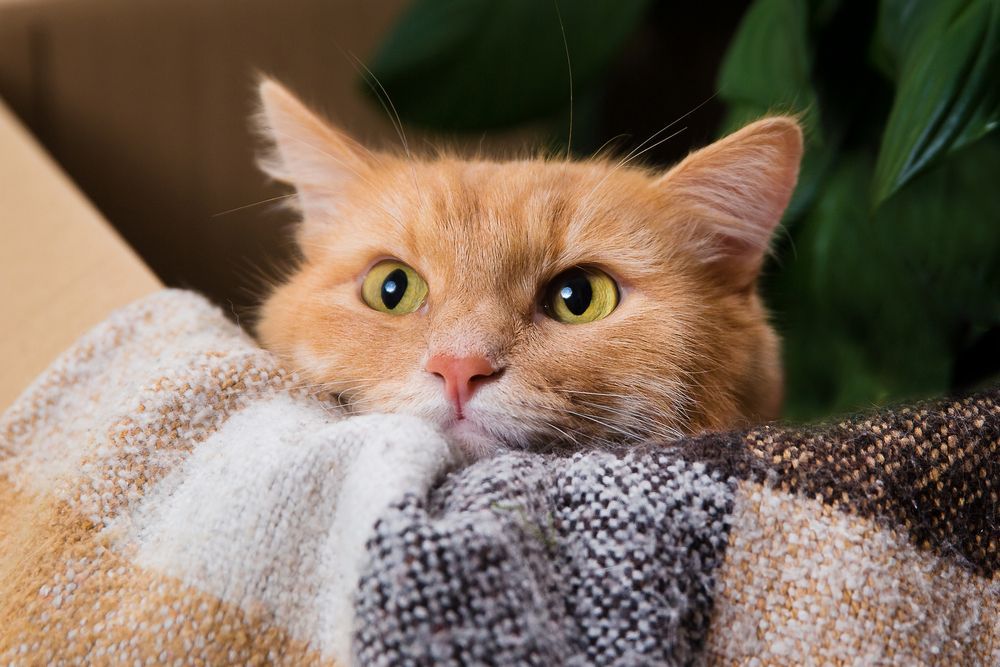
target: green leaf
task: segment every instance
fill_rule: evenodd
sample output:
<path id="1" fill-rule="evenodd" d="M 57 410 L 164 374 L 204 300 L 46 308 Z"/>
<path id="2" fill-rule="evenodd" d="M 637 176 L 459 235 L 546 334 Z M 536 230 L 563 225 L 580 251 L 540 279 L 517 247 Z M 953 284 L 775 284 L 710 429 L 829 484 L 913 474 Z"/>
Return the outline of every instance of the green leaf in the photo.
<path id="1" fill-rule="evenodd" d="M 785 345 L 787 416 L 799 420 L 876 404 L 892 396 L 944 388 L 949 370 L 947 348 L 935 331 L 930 337 L 920 336 L 925 327 L 901 336 L 900 331 L 922 316 L 907 288 L 893 255 L 872 238 L 872 217 L 868 210 L 866 194 L 872 171 L 872 162 L 865 153 L 846 153 L 830 176 L 816 206 L 797 226 L 792 250 L 780 259 L 782 270 L 771 286 L 770 299 Z M 922 363 L 898 364 L 896 359 L 917 353 Z"/>
<path id="2" fill-rule="evenodd" d="M 984 136 L 997 126 L 1000 112 L 1000 0 L 968 0 L 963 3 L 948 2 L 960 8 L 952 17 L 935 14 L 935 21 L 947 20 L 943 25 L 926 23 L 919 32 L 919 36 L 901 39 L 895 48 L 906 60 L 902 67 L 899 85 L 882 141 L 874 178 L 873 197 L 875 205 L 881 204 L 916 175 L 947 154 Z"/>
<path id="3" fill-rule="evenodd" d="M 757 0 L 746 13 L 724 58 L 717 84 L 720 97 L 730 104 L 731 110 L 724 130 L 728 131 L 754 118 L 769 112 L 805 112 L 808 117 L 818 113 L 816 98 L 810 79 L 812 56 L 808 38 L 809 8 L 807 0 Z"/>
<path id="4" fill-rule="evenodd" d="M 836 159 L 839 141 L 826 143 L 819 120 L 820 109 L 811 79 L 812 48 L 809 41 L 810 3 L 805 0 L 757 0 L 746 13 L 724 58 L 717 84 L 720 97 L 727 102 L 728 110 L 722 126 L 722 133 L 727 134 L 769 113 L 797 113 L 806 129 L 806 152 L 800 172 L 798 185 L 785 217 L 786 227 L 798 219 L 811 204 L 821 182 Z M 832 11 L 832 4 L 828 2 L 815 10 L 825 14 Z"/>
<path id="5" fill-rule="evenodd" d="M 1000 326 L 1000 199 L 995 194 L 995 175 L 1000 172 L 1000 136 L 995 135 L 955 154 L 952 158 L 918 176 L 874 214 L 868 209 L 866 195 L 873 171 L 872 159 L 865 150 L 846 153 L 832 172 L 813 208 L 793 231 L 793 242 L 776 262 L 780 271 L 769 276 L 767 294 L 785 343 L 787 379 L 787 416 L 797 419 L 813 418 L 835 411 L 847 411 L 889 400 L 924 396 L 948 391 L 956 361 L 969 346 L 971 334 Z"/>
<path id="6" fill-rule="evenodd" d="M 764 275 L 764 291 L 783 339 L 787 379 L 786 417 L 804 419 L 947 391 L 958 376 L 976 365 L 975 350 L 1000 329 L 1000 201 L 995 192 L 1000 160 L 997 35 L 1000 0 L 882 0 L 872 41 L 868 44 L 872 24 L 851 19 L 875 17 L 837 0 L 757 0 L 744 18 L 726 58 L 718 83 L 729 108 L 728 128 L 773 110 L 818 111 L 814 101 L 822 94 L 822 128 L 817 113 L 807 115 L 807 152 L 797 189 L 785 223 L 795 220 L 779 243 L 779 254 Z M 872 56 L 886 77 L 870 69 Z M 872 208 L 872 194 L 882 197 L 880 206 Z M 888 101 L 894 101 L 887 123 Z"/>
<path id="7" fill-rule="evenodd" d="M 959 322 L 986 327 L 1000 324 L 1000 198 L 996 194 L 997 175 L 1000 171 L 1000 136 L 993 135 L 957 153 L 936 167 L 920 175 L 877 211 L 872 231 L 881 245 L 899 259 L 898 270 L 905 274 L 910 291 L 920 297 L 919 317 L 924 318 L 923 328 L 957 327 Z"/>
<path id="8" fill-rule="evenodd" d="M 403 121 L 440 129 L 470 131 L 507 127 L 553 114 L 566 107 L 569 100 L 569 80 L 560 14 L 571 61 L 574 88 L 581 97 L 601 77 L 643 16 L 650 0 L 547 1 L 543 0 L 415 0 L 382 44 L 371 65 L 372 73 L 386 90 Z"/>
<path id="9" fill-rule="evenodd" d="M 952 18 L 958 14 L 969 4 L 970 0 L 881 0 L 879 7 L 875 46 L 876 58 L 886 75 L 895 81 L 898 77 L 902 65 L 908 61 L 919 46 L 930 43 L 939 38 L 946 29 Z"/>

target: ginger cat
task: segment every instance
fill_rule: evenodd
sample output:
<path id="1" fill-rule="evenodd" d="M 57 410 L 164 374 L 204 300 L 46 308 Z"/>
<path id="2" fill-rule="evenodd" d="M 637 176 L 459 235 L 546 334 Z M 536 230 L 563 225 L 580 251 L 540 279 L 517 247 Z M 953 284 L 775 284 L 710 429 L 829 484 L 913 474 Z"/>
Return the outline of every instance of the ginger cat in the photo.
<path id="1" fill-rule="evenodd" d="M 271 177 L 295 187 L 302 219 L 296 235 L 303 261 L 263 302 L 258 329 L 260 340 L 312 386 L 338 398 L 349 411 L 407 413 L 434 422 L 473 458 L 503 447 L 542 450 L 658 440 L 777 417 L 783 392 L 778 344 L 755 286 L 768 245 L 795 186 L 802 149 L 802 133 L 794 118 L 765 118 L 695 153 L 662 174 L 608 160 L 527 159 L 503 162 L 438 155 L 422 157 L 372 152 L 322 120 L 279 84 L 265 79 L 260 86 L 262 130 L 273 145 L 261 166 Z"/>

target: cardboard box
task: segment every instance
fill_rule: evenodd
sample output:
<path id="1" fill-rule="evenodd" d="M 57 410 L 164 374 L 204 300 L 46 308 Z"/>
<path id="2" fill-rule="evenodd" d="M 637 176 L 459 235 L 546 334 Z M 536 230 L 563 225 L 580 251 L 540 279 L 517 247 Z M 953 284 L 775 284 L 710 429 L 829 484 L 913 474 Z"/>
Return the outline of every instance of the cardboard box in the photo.
<path id="1" fill-rule="evenodd" d="M 290 252 L 286 229 L 288 215 L 257 204 L 284 193 L 255 169 L 255 139 L 247 121 L 255 106 L 256 72 L 271 73 L 366 141 L 385 145 L 397 139 L 382 109 L 365 99 L 350 54 L 368 58 L 407 0 L 239 0 L 36 0 L 31 2 L 0 0 L 0 94 L 108 219 L 166 284 L 202 290 L 227 309 L 252 304 L 259 275 L 287 262 Z"/>
<path id="2" fill-rule="evenodd" d="M 28 129 L 6 108 L 0 114 L 0 305 L 0 411 L 73 340 L 115 308 L 160 287 L 161 282 L 200 290 L 235 312 L 252 303 L 261 268 L 286 262 L 291 251 L 283 226 L 289 218 L 252 204 L 284 192 L 266 181 L 254 166 L 254 140 L 247 119 L 254 107 L 254 81 L 258 70 L 276 75 L 361 136 L 376 143 L 392 140 L 393 129 L 357 88 L 357 74 L 346 52 L 368 53 L 406 0 L 299 1 L 67 0 L 0 0 L 0 94 Z M 35 135 L 99 209 L 100 214 L 30 135 Z"/>
<path id="3" fill-rule="evenodd" d="M 37 144 L 0 101 L 0 307 L 0 412 L 71 342 L 118 307 L 160 288 L 158 280 Z"/>

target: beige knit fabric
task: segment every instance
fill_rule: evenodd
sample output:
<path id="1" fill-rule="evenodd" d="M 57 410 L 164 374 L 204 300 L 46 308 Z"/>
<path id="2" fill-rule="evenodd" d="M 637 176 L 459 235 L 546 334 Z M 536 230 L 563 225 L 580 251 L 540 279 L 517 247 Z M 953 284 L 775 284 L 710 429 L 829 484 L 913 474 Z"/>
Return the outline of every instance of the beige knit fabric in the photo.
<path id="1" fill-rule="evenodd" d="M 381 509 L 405 492 L 423 493 L 451 461 L 447 445 L 423 423 L 399 417 L 346 418 L 294 391 L 294 383 L 269 356 L 199 296 L 167 290 L 124 309 L 84 337 L 31 386 L 0 420 L 0 664 L 319 664 L 349 661 L 353 595 L 369 530 Z"/>
<path id="2" fill-rule="evenodd" d="M 751 481 L 740 483 L 727 555 L 718 577 L 719 584 L 708 645 L 709 654 L 718 664 L 815 665 L 893 664 L 1000 665 L 1000 583 L 980 577 L 912 544 L 905 534 L 821 502 L 785 493 Z"/>
<path id="3" fill-rule="evenodd" d="M 432 493 L 456 494 L 440 521 L 482 492 L 475 479 L 497 481 L 502 459 L 481 462 L 470 478 L 441 487 L 438 483 L 457 458 L 437 432 L 419 420 L 387 415 L 349 418 L 301 393 L 273 358 L 199 296 L 168 290 L 123 309 L 81 339 L 44 373 L 0 419 L 0 665 L 75 664 L 345 664 L 351 661 L 359 578 L 387 586 L 367 549 L 377 521 L 405 497 L 422 502 Z M 711 434 L 652 451 L 690 461 L 729 492 L 724 518 L 708 532 L 717 534 L 721 565 L 706 567 L 708 637 L 697 642 L 705 663 L 730 665 L 875 664 L 1000 665 L 1000 590 L 997 523 L 1000 404 L 995 392 L 926 408 L 908 408 L 821 428 L 762 427 L 742 434 Z M 400 542 L 405 548 L 377 555 L 385 563 L 434 569 L 439 554 L 382 527 L 383 546 Z M 601 499 L 616 480 L 579 480 L 583 509 L 604 517 Z M 393 616 L 396 600 L 366 607 L 397 630 L 414 620 Z M 536 465 L 562 471 L 564 459 L 539 457 Z M 523 480 L 515 474 L 503 488 L 516 495 Z M 459 550 L 445 555 L 461 561 L 469 555 Z M 637 504 L 649 490 L 634 486 Z M 376 639 L 390 634 L 374 623 Z"/>

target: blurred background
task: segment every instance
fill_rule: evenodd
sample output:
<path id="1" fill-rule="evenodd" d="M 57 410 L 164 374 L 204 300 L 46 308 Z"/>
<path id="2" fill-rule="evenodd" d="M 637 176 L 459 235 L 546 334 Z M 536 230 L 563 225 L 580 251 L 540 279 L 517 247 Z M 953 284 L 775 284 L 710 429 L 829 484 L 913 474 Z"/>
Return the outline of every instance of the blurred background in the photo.
<path id="1" fill-rule="evenodd" d="M 273 204 L 284 191 L 266 182 L 253 165 L 255 141 L 247 119 L 253 110 L 255 72 L 271 74 L 367 144 L 398 147 L 397 116 L 412 146 L 444 143 L 502 154 L 541 145 L 583 157 L 601 149 L 663 167 L 745 122 L 771 111 L 799 113 L 807 126 L 807 152 L 802 175 L 762 285 L 785 343 L 788 418 L 803 419 L 899 400 L 969 389 L 1000 377 L 1000 0 L 763 0 L 717 3 L 676 3 L 648 0 L 78 0 L 0 0 L 0 95 L 166 284 L 202 290 L 237 317 L 249 314 L 267 276 L 292 259 L 288 214 Z"/>

